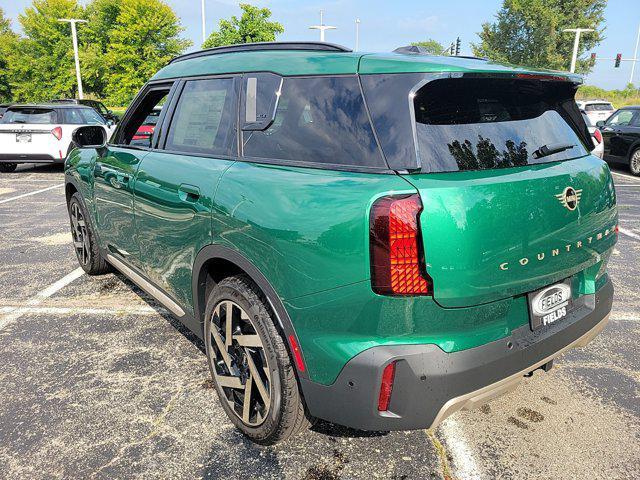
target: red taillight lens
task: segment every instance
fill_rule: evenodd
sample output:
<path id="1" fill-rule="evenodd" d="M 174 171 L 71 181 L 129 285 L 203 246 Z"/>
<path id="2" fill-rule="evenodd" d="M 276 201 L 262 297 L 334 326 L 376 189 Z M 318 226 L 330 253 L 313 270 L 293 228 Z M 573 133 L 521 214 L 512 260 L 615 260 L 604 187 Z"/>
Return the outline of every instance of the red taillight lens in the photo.
<path id="1" fill-rule="evenodd" d="M 602 143 L 603 139 L 602 135 L 600 131 L 601 130 L 596 129 L 593 135 L 594 137 L 598 143 L 598 144 Z"/>
<path id="2" fill-rule="evenodd" d="M 51 130 L 51 134 L 58 140 L 61 140 L 62 136 L 62 128 L 59 126 Z"/>
<path id="3" fill-rule="evenodd" d="M 378 402 L 378 411 L 388 411 L 392 392 L 395 374 L 395 370 L 396 362 L 394 361 L 386 366 L 383 372 Z"/>
<path id="4" fill-rule="evenodd" d="M 431 280 L 426 273 L 418 217 L 422 207 L 419 195 L 392 196 L 383 197 L 375 202 L 371 209 L 370 228 L 370 250 L 372 285 L 373 290 L 378 294 L 391 295 L 427 295 L 432 293 Z"/>

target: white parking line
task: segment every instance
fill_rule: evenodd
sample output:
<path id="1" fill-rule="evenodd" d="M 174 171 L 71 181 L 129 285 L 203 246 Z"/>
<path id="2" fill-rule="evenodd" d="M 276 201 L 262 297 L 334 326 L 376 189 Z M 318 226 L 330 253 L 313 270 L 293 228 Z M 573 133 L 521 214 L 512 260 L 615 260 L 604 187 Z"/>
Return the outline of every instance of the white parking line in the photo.
<path id="1" fill-rule="evenodd" d="M 640 235 L 621 227 L 619 227 L 619 233 L 623 233 L 622 234 L 638 240 L 640 240 Z"/>
<path id="2" fill-rule="evenodd" d="M 481 473 L 475 460 L 475 457 L 467 441 L 461 426 L 454 417 L 449 417 L 442 423 L 441 428 L 444 435 L 447 448 L 453 458 L 452 466 L 457 476 L 462 479 L 481 479 Z"/>
<path id="3" fill-rule="evenodd" d="M 638 177 L 633 175 L 620 173 L 615 171 L 611 171 L 611 172 L 613 175 L 617 175 L 624 178 L 628 178 L 634 180 L 638 180 Z"/>
<path id="4" fill-rule="evenodd" d="M 23 307 L 20 307 L 7 314 L 0 318 L 0 331 L 17 320 L 28 312 L 26 308 L 38 306 L 45 300 L 50 297 L 69 284 L 80 277 L 84 274 L 84 270 L 79 267 L 59 280 L 39 292 L 28 300 Z"/>
<path id="5" fill-rule="evenodd" d="M 0 200 L 0 204 L 2 204 L 17 200 L 26 197 L 38 194 L 47 191 L 64 186 L 64 182 L 60 184 L 49 187 L 35 191 L 8 198 L 6 199 Z"/>

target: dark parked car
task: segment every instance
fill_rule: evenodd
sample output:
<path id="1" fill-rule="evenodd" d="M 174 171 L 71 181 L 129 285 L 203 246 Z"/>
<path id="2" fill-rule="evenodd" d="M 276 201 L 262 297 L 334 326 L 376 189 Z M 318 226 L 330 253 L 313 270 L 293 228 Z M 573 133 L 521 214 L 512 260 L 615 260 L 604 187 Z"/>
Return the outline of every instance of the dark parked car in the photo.
<path id="1" fill-rule="evenodd" d="M 95 110 L 106 120 L 111 121 L 115 124 L 119 122 L 121 119 L 105 106 L 102 102 L 94 100 L 82 99 L 57 99 L 50 102 L 51 103 L 72 103 L 84 105 L 92 107 Z"/>
<path id="2" fill-rule="evenodd" d="M 600 129 L 604 138 L 604 158 L 607 162 L 622 163 L 629 165 L 630 170 L 633 175 L 640 176 L 640 106 L 630 106 L 619 109 L 610 117 L 605 121 L 598 122 L 597 125 Z"/>

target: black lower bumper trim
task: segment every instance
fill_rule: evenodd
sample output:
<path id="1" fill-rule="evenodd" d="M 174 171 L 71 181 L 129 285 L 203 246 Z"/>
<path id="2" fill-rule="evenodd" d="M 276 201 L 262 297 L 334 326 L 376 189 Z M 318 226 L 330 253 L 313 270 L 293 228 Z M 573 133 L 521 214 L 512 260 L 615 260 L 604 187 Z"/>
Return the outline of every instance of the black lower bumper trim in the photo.
<path id="1" fill-rule="evenodd" d="M 462 399 L 466 402 L 467 407 L 482 398 L 488 398 L 507 391 L 531 369 L 538 368 L 569 347 L 585 344 L 603 327 L 612 306 L 613 286 L 609 280 L 595 295 L 585 295 L 577 301 L 578 308 L 560 322 L 532 332 L 527 324 L 513 331 L 510 336 L 478 347 L 447 354 L 435 345 L 400 345 L 373 347 L 359 354 L 347 363 L 334 383 L 327 386 L 301 378 L 302 390 L 311 415 L 335 423 L 363 430 L 405 430 L 432 427 L 463 406 Z M 383 368 L 391 361 L 397 361 L 395 378 L 389 411 L 381 413 L 376 410 Z"/>

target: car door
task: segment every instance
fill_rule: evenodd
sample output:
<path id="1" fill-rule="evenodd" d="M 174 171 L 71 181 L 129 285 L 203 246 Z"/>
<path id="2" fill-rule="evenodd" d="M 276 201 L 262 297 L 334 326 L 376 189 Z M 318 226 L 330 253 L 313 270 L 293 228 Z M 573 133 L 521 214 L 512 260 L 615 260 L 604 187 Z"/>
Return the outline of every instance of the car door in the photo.
<path id="1" fill-rule="evenodd" d="M 634 111 L 630 110 L 620 109 L 608 119 L 601 131 L 604 139 L 604 152 L 605 160 L 617 162 L 626 162 L 626 158 L 628 150 L 628 146 L 626 146 L 625 133 L 627 129 L 630 125 L 634 116 Z"/>
<path id="2" fill-rule="evenodd" d="M 145 272 L 148 278 L 184 308 L 192 311 L 192 269 L 198 250 L 211 243 L 211 219 L 214 196 L 219 179 L 235 161 L 237 153 L 237 110 L 239 77 L 228 76 L 222 77 L 194 79 L 181 82 L 172 102 L 168 107 L 158 146 L 142 159 L 135 181 L 135 213 L 136 235 Z"/>
<path id="3" fill-rule="evenodd" d="M 95 219 L 102 246 L 128 264 L 139 267 L 140 263 L 139 247 L 134 234 L 134 181 L 141 161 L 149 153 L 151 142 L 146 145 L 132 145 L 133 135 L 148 113 L 171 92 L 171 83 L 146 88 L 138 97 L 110 143 L 105 148 L 100 150 L 94 166 L 94 191 Z"/>

